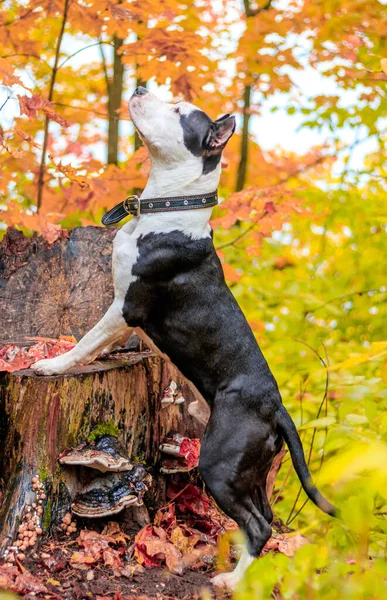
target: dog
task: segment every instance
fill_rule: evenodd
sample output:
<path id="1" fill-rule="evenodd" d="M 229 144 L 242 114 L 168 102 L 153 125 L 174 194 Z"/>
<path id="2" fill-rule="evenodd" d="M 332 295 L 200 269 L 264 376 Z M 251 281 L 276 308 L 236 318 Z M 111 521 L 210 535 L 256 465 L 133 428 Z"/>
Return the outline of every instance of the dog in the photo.
<path id="1" fill-rule="evenodd" d="M 64 373 L 73 366 L 86 363 L 112 348 L 125 336 L 135 330 L 149 347 L 176 365 L 198 392 L 199 399 L 190 405 L 189 412 L 207 425 L 202 442 L 199 469 L 206 486 L 221 509 L 237 523 L 246 536 L 247 544 L 234 571 L 218 575 L 212 579 L 215 585 L 234 589 L 255 557 L 259 556 L 271 533 L 272 512 L 265 491 L 266 479 L 275 456 L 286 441 L 297 474 L 308 497 L 324 512 L 333 515 L 335 510 L 312 483 L 297 430 L 282 402 L 277 384 L 244 315 L 225 282 L 222 267 L 214 247 L 209 222 L 213 208 L 204 205 L 197 210 L 160 211 L 136 216 L 119 230 L 114 240 L 113 257 L 114 301 L 100 322 L 69 352 L 59 357 L 38 361 L 33 367 L 37 374 L 48 375 Z M 219 185 L 222 152 L 235 129 L 235 116 L 225 115 L 214 122 L 206 113 L 188 102 L 166 103 L 142 87 L 137 87 L 129 102 L 130 116 L 150 155 L 151 171 L 140 201 L 177 197 L 181 199 L 203 195 L 203 201 Z"/>

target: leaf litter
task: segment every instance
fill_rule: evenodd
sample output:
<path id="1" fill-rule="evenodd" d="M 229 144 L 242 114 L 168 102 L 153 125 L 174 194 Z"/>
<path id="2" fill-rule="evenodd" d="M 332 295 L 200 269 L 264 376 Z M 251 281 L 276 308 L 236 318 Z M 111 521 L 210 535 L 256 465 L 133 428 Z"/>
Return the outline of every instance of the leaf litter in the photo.
<path id="1" fill-rule="evenodd" d="M 226 532 L 236 530 L 237 526 L 232 520 L 225 516 L 199 486 L 176 480 L 167 488 L 168 503 L 156 512 L 152 523 L 148 523 L 133 538 L 125 533 L 118 522 L 109 521 L 100 532 L 90 529 L 81 529 L 78 536 L 72 540 L 43 542 L 35 555 L 27 556 L 23 563 L 17 560 L 0 563 L 0 587 L 24 596 L 48 599 L 55 598 L 80 600 L 86 597 L 104 600 L 156 599 L 161 600 L 200 600 L 200 589 L 210 589 L 210 578 L 213 574 L 220 537 Z M 276 534 L 268 543 L 263 552 L 274 551 L 290 556 L 307 541 L 301 535 Z M 215 598 L 224 598 L 221 591 L 214 591 Z"/>
<path id="2" fill-rule="evenodd" d="M 28 340 L 37 342 L 29 347 L 14 343 L 7 343 L 0 346 L 0 371 L 13 372 L 29 368 L 33 364 L 41 359 L 52 358 L 64 354 L 73 348 L 76 344 L 76 340 L 69 340 L 65 335 L 59 339 L 45 338 L 27 338 Z"/>

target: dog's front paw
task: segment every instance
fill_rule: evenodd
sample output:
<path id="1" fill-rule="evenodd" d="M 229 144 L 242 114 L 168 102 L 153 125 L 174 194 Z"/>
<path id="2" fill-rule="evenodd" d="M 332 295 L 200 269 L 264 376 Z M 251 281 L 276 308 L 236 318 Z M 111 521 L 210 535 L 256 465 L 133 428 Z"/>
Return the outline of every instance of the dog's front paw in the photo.
<path id="1" fill-rule="evenodd" d="M 62 374 L 64 373 L 73 366 L 64 356 L 61 356 L 50 359 L 44 359 L 35 363 L 30 367 L 39 375 L 49 375 Z"/>

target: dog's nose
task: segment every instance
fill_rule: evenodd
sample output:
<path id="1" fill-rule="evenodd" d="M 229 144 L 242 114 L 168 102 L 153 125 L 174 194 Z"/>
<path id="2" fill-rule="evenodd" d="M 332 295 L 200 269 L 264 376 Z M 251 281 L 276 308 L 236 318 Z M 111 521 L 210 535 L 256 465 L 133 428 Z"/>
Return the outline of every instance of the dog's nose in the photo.
<path id="1" fill-rule="evenodd" d="M 133 96 L 134 95 L 138 96 L 142 96 L 148 93 L 148 91 L 145 87 L 141 86 L 138 86 L 134 92 Z"/>

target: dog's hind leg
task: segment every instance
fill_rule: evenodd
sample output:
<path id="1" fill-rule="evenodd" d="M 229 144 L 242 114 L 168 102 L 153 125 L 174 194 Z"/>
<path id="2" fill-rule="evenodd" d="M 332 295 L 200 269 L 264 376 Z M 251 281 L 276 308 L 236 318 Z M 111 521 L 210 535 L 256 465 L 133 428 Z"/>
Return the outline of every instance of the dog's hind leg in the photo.
<path id="1" fill-rule="evenodd" d="M 273 513 L 271 509 L 270 504 L 267 497 L 265 486 L 262 485 L 257 487 L 257 497 L 258 501 L 255 503 L 259 511 L 263 516 L 268 523 L 271 523 L 273 519 Z"/>
<path id="2" fill-rule="evenodd" d="M 235 447 L 235 459 L 228 462 L 217 459 L 211 439 L 211 434 L 206 433 L 202 446 L 199 467 L 202 478 L 220 508 L 237 523 L 246 536 L 247 540 L 247 548 L 243 551 L 239 562 L 235 570 L 230 573 L 223 573 L 214 577 L 212 581 L 214 585 L 234 590 L 238 583 L 242 579 L 247 568 L 260 553 L 271 535 L 271 528 L 269 523 L 259 511 L 251 497 L 251 486 L 255 484 L 238 471 L 238 448 Z"/>
<path id="3" fill-rule="evenodd" d="M 224 587 L 231 590 L 235 589 L 241 579 L 243 579 L 245 572 L 250 565 L 260 554 L 265 545 L 271 536 L 271 529 L 270 525 L 257 509 L 249 496 L 242 499 L 233 498 L 233 508 L 226 510 L 229 505 L 230 491 L 222 490 L 228 495 L 225 503 L 220 496 L 214 497 L 219 505 L 229 516 L 235 520 L 247 538 L 247 545 L 242 552 L 238 564 L 232 572 L 219 574 L 212 579 L 212 583 L 218 587 Z"/>

